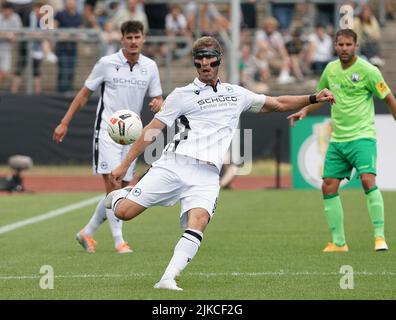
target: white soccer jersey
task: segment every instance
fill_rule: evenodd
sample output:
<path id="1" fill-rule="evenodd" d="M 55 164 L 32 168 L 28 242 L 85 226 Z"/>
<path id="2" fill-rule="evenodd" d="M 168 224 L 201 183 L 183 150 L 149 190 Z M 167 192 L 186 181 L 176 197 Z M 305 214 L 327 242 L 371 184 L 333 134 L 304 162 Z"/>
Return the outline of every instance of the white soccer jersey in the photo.
<path id="1" fill-rule="evenodd" d="M 137 63 L 131 68 L 121 49 L 117 53 L 103 57 L 97 62 L 88 78 L 85 82 L 85 86 L 94 92 L 101 85 L 101 95 L 97 109 L 96 130 L 102 129 L 106 130 L 108 121 L 113 113 L 122 109 L 129 109 L 140 115 L 145 95 L 152 97 L 161 96 L 162 92 L 158 68 L 155 62 L 151 59 L 140 54 Z"/>
<path id="2" fill-rule="evenodd" d="M 94 67 L 84 85 L 89 89 L 94 91 L 101 85 L 101 96 L 99 100 L 96 114 L 93 155 L 93 162 L 94 172 L 103 174 L 107 174 L 117 167 L 124 157 L 130 148 L 130 145 L 126 146 L 119 145 L 112 141 L 107 132 L 107 124 L 112 114 L 117 111 L 123 109 L 129 109 L 140 115 L 145 95 L 152 97 L 161 96 L 162 92 L 158 69 L 156 63 L 152 60 L 140 54 L 137 63 L 131 68 L 121 49 L 119 52 L 101 58 Z M 129 181 L 132 177 L 134 166 L 131 166 L 124 180 Z"/>
<path id="3" fill-rule="evenodd" d="M 220 170 L 223 164 L 224 156 L 228 149 L 235 131 L 238 125 L 240 114 L 245 111 L 259 112 L 266 100 L 266 96 L 262 95 L 256 94 L 240 86 L 226 83 L 217 82 L 215 89 L 196 78 L 193 83 L 181 88 L 176 88 L 166 99 L 160 112 L 154 117 L 168 126 L 172 126 L 176 119 L 179 131 L 175 136 L 174 140 L 165 147 L 164 152 L 173 152 L 207 162 L 213 163 Z"/>

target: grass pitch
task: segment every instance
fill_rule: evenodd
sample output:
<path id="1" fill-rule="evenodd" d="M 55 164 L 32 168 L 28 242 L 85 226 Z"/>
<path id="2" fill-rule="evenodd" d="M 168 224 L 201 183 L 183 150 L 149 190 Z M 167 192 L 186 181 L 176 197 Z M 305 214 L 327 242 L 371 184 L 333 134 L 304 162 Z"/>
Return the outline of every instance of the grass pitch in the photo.
<path id="1" fill-rule="evenodd" d="M 96 254 L 85 254 L 74 239 L 75 233 L 87 223 L 95 206 L 89 206 L 43 221 L 0 234 L 0 299 L 231 299 L 396 299 L 396 218 L 393 214 L 396 203 L 396 192 L 383 192 L 386 214 L 386 233 L 390 251 L 375 253 L 371 225 L 367 211 L 365 196 L 362 191 L 341 191 L 345 214 L 345 227 L 350 253 L 326 254 L 320 252 L 330 238 L 322 209 L 321 194 L 317 191 L 263 190 L 259 191 L 226 191 L 221 193 L 216 214 L 206 231 L 201 247 L 197 255 L 178 280 L 184 292 L 173 292 L 153 289 L 153 285 L 161 276 L 172 254 L 173 249 L 181 234 L 179 226 L 179 207 L 168 208 L 160 207 L 151 208 L 134 220 L 124 224 L 124 236 L 134 249 L 134 253 L 121 255 L 115 253 L 107 221 L 94 236 L 99 243 Z M 93 193 L 69 193 L 61 194 L 14 195 L 0 197 L 0 227 L 42 214 L 97 195 Z M 54 290 L 44 290 L 40 288 L 40 268 L 44 265 L 51 265 L 54 271 Z M 340 289 L 340 267 L 347 264 L 353 268 L 353 289 Z"/>

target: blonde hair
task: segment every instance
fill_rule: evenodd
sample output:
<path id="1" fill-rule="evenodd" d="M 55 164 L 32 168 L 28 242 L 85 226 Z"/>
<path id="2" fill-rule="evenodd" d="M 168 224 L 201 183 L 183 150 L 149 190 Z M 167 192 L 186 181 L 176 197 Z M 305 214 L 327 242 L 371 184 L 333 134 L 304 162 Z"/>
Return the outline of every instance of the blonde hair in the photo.
<path id="1" fill-rule="evenodd" d="M 192 51 L 194 52 L 200 49 L 207 48 L 211 48 L 219 52 L 220 53 L 222 53 L 222 49 L 220 43 L 214 38 L 209 36 L 205 36 L 196 40 L 193 45 Z"/>

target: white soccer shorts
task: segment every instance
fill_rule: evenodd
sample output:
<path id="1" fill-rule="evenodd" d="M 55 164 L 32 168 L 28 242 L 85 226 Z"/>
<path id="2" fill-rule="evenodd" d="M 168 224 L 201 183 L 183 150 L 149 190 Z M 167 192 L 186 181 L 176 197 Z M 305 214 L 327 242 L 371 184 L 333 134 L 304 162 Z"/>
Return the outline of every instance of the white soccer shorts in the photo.
<path id="1" fill-rule="evenodd" d="M 147 173 L 138 183 L 128 195 L 127 199 L 131 200 L 147 208 L 155 205 L 168 206 L 173 206 L 179 199 L 181 204 L 180 223 L 182 228 L 186 228 L 188 220 L 188 211 L 193 208 L 203 208 L 207 210 L 211 218 L 213 217 L 220 188 L 219 183 L 219 173 L 217 168 L 213 165 L 205 163 L 197 163 L 197 160 L 188 157 L 177 155 L 172 157 L 164 153 L 159 160 L 155 162 Z M 182 160 L 187 158 L 193 160 L 195 164 L 187 164 Z"/>
<path id="2" fill-rule="evenodd" d="M 98 147 L 99 150 L 95 151 L 95 143 L 94 141 L 93 154 L 93 170 L 95 174 L 110 174 L 112 170 L 116 168 L 120 164 L 127 154 L 130 149 L 131 145 L 120 145 L 116 143 L 110 138 L 105 130 L 101 130 L 99 136 Z M 131 181 L 135 172 L 136 168 L 136 159 L 131 165 L 128 170 L 123 180 L 127 182 Z"/>

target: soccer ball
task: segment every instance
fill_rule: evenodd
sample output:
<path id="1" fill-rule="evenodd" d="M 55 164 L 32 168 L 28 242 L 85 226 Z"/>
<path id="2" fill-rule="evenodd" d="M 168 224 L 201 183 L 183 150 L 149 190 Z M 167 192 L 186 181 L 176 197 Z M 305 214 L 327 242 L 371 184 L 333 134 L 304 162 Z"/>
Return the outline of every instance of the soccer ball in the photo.
<path id="1" fill-rule="evenodd" d="M 128 145 L 136 141 L 140 136 L 142 132 L 143 126 L 140 117 L 135 113 L 129 110 L 124 109 L 116 112 L 112 115 L 108 123 L 107 131 L 112 140 L 117 143 L 123 145 Z"/>

